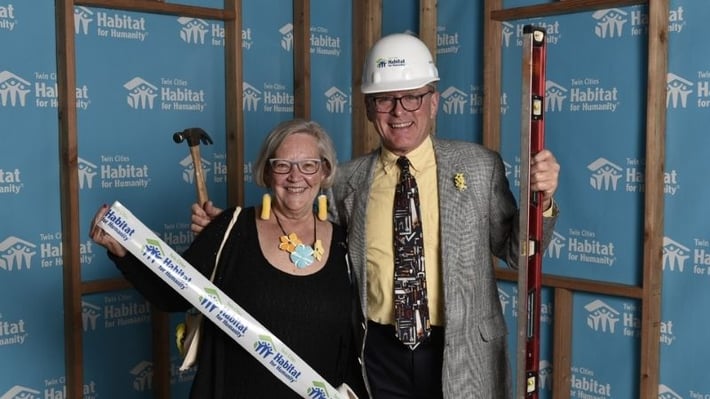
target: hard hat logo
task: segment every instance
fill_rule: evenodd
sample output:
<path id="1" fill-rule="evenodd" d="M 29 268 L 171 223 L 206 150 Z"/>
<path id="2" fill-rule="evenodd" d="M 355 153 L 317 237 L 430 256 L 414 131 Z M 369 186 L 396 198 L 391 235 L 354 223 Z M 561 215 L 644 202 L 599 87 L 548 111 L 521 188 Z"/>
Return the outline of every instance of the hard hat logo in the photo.
<path id="1" fill-rule="evenodd" d="M 419 88 L 439 80 L 438 72 L 428 47 L 419 39 L 412 35 L 399 33 L 386 36 L 378 40 L 371 49 L 366 59 L 363 72 L 361 91 L 365 94 L 407 90 Z M 404 54 L 406 57 L 392 54 Z"/>
<path id="2" fill-rule="evenodd" d="M 398 58 L 392 58 L 388 59 L 378 59 L 376 62 L 376 68 L 381 69 L 381 68 L 394 67 L 402 67 L 406 66 L 406 62 L 404 59 Z"/>

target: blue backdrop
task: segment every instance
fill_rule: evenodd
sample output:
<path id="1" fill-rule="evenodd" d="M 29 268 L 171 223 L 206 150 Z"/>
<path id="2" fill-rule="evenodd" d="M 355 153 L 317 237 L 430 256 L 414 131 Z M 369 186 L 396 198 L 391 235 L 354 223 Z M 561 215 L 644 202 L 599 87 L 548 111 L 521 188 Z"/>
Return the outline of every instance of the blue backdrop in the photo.
<path id="1" fill-rule="evenodd" d="M 226 174 L 224 78 L 224 25 L 216 21 L 81 7 L 75 7 L 80 206 L 82 280 L 119 276 L 103 250 L 87 239 L 90 219 L 101 204 L 120 200 L 178 251 L 187 247 L 193 238 L 189 230 L 189 206 L 195 199 L 194 170 L 186 143 L 173 143 L 172 133 L 201 126 L 215 142 L 200 149 L 210 197 L 221 206 L 226 202 Z M 521 30 L 528 23 L 544 26 L 548 32 L 546 142 L 563 166 L 557 200 L 563 210 L 544 262 L 545 273 L 629 284 L 640 284 L 642 260 L 647 9 L 642 5 L 572 15 L 503 23 L 502 153 L 513 192 L 518 192 L 519 163 Z M 0 0 L 0 136 L 4 139 L 0 151 L 0 359 L 13 359 L 0 378 L 0 398 L 65 398 L 62 286 L 62 244 L 59 202 L 57 91 L 53 0 L 27 2 Z M 660 398 L 710 398 L 707 370 L 710 349 L 705 336 L 710 322 L 691 309 L 710 304 L 710 233 L 705 201 L 710 195 L 706 174 L 710 164 L 702 149 L 710 147 L 707 125 L 710 106 L 710 55 L 706 50 L 710 4 L 688 0 L 671 1 L 665 175 L 665 227 L 664 236 Z M 253 165 L 263 137 L 277 122 L 293 117 L 293 26 L 291 1 L 265 0 L 243 4 L 245 203 L 257 204 L 263 191 L 253 184 Z M 83 296 L 85 398 L 152 398 L 152 368 L 150 344 L 150 307 L 140 295 L 130 290 Z M 575 293 L 573 327 L 572 398 L 638 398 L 640 304 L 630 299 Z M 482 104 L 482 1 L 442 0 L 438 2 L 437 52 L 442 100 L 437 124 L 439 137 L 481 142 Z M 311 1 L 312 116 L 332 134 L 341 161 L 351 158 L 352 38 L 351 1 Z M 383 12 L 383 33 L 418 31 L 417 2 L 385 1 Z M 554 302 L 550 291 L 543 292 L 541 368 L 545 377 L 552 371 L 551 331 Z M 517 285 L 501 282 L 498 293 L 511 333 L 516 329 Z M 171 353 L 173 398 L 185 398 L 195 370 L 178 373 L 179 355 Z M 222 7 L 218 0 L 192 0 L 184 4 Z M 544 377 L 542 397 L 550 398 L 550 378 Z M 506 1 L 506 8 L 538 1 Z M 510 335 L 511 349 L 516 345 L 514 333 Z"/>

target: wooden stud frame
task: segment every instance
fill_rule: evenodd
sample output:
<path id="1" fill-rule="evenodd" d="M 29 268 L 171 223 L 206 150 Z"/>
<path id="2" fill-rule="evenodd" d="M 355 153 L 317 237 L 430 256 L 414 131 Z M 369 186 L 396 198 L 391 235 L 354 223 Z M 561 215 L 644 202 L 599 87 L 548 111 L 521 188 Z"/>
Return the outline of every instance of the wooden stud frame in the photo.
<path id="1" fill-rule="evenodd" d="M 502 0 L 485 0 L 485 15 L 490 16 L 484 20 L 485 49 L 484 62 L 484 144 L 498 151 L 500 143 L 500 108 L 498 103 L 501 91 L 500 75 L 501 55 L 500 21 L 557 15 L 648 3 L 649 11 L 648 54 L 647 67 L 648 72 L 646 110 L 646 158 L 644 203 L 643 274 L 641 286 L 637 286 L 543 275 L 543 285 L 554 290 L 553 362 L 554 366 L 553 394 L 556 399 L 570 399 L 571 380 L 572 312 L 573 292 L 584 292 L 636 299 L 640 301 L 642 307 L 639 388 L 639 398 L 654 398 L 658 396 L 659 376 L 662 267 L 662 248 L 664 209 L 663 175 L 665 154 L 665 122 L 666 112 L 665 101 L 668 48 L 668 22 L 669 0 L 560 0 L 553 3 L 506 9 L 502 9 Z M 496 273 L 501 280 L 517 281 L 517 272 L 501 270 Z"/>
<path id="2" fill-rule="evenodd" d="M 57 70 L 60 166 L 60 205 L 63 252 L 64 318 L 66 386 L 68 398 L 81 398 L 83 390 L 83 362 L 81 304 L 81 295 L 131 288 L 125 280 L 115 279 L 81 282 L 80 249 L 77 118 L 75 91 L 76 83 L 75 41 L 73 14 L 76 5 L 170 15 L 189 16 L 199 18 L 221 20 L 225 23 L 225 80 L 227 172 L 228 205 L 242 204 L 243 200 L 243 185 L 228 182 L 243 182 L 243 116 L 242 105 L 241 0 L 224 0 L 224 9 L 219 9 L 170 4 L 155 0 L 55 0 Z M 154 394 L 155 398 L 169 398 L 169 345 L 166 313 L 153 310 Z"/>

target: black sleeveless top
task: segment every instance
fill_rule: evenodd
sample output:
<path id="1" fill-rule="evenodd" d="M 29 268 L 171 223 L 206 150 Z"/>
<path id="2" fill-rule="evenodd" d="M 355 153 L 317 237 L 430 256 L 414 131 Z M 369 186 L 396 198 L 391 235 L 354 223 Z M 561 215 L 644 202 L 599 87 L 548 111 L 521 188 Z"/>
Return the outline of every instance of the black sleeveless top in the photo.
<path id="1" fill-rule="evenodd" d="M 295 276 L 282 272 L 269 264 L 260 249 L 254 211 L 253 206 L 242 211 L 225 246 L 217 275 L 217 285 L 232 299 L 282 341 L 334 387 L 346 382 L 358 392 L 363 385 L 352 333 L 352 303 L 350 281 L 347 268 L 345 230 L 335 224 L 327 262 L 319 272 L 306 276 Z M 210 323 L 206 323 L 204 333 L 205 342 L 200 347 L 198 370 L 191 394 L 191 398 L 250 398 L 299 398 L 300 396 L 282 382 L 221 330 Z M 264 245 L 279 245 L 275 242 Z"/>

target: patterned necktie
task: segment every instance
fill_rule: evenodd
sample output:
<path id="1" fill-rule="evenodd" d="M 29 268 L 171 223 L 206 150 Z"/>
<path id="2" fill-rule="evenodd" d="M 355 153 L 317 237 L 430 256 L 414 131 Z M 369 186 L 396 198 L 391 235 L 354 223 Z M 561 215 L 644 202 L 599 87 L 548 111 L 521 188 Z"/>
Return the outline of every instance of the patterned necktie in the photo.
<path id="1" fill-rule="evenodd" d="M 418 189 L 415 178 L 411 174 L 409 168 L 409 160 L 405 157 L 401 157 L 396 161 L 401 170 L 400 180 L 395 189 L 393 216 L 394 226 L 394 308 L 397 337 L 412 349 L 428 337 L 430 330 L 429 313 L 427 300 L 423 240 Z"/>

